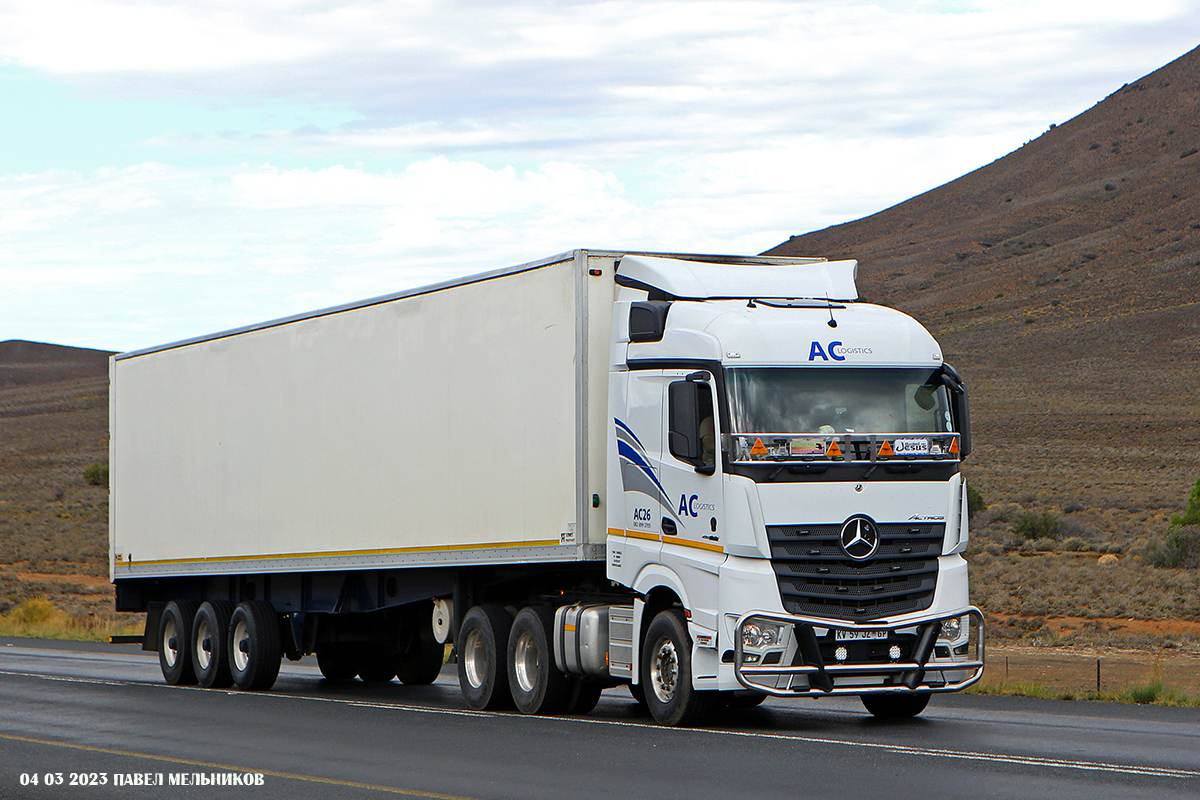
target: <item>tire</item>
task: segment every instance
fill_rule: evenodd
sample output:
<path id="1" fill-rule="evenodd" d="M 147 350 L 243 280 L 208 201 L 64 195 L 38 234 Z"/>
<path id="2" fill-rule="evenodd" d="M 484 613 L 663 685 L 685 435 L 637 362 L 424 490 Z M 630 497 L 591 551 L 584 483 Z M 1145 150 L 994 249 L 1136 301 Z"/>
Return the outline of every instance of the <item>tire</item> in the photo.
<path id="1" fill-rule="evenodd" d="M 352 680 L 356 677 L 357 669 L 352 652 L 347 645 L 326 645 L 317 649 L 316 653 L 319 670 L 324 678 L 331 681 L 347 681 Z"/>
<path id="2" fill-rule="evenodd" d="M 281 664 L 282 650 L 278 616 L 270 603 L 263 601 L 244 601 L 236 607 L 231 616 L 229 638 L 230 668 L 234 683 L 239 689 L 253 691 L 270 689 L 276 681 Z"/>
<path id="3" fill-rule="evenodd" d="M 648 628 L 642 653 L 641 676 L 646 705 L 653 718 L 661 724 L 671 726 L 697 725 L 714 706 L 716 692 L 697 691 L 692 684 L 691 647 L 682 610 L 673 608 L 661 612 L 655 616 Z"/>
<path id="4" fill-rule="evenodd" d="M 513 702 L 509 689 L 506 650 L 512 621 L 504 609 L 494 604 L 472 607 L 463 619 L 456 642 L 460 687 L 469 707 L 476 710 L 498 710 L 512 708 Z"/>
<path id="5" fill-rule="evenodd" d="M 206 601 L 198 608 L 192 630 L 192 662 L 198 685 L 207 688 L 224 688 L 234 684 L 229 665 L 228 645 L 230 621 L 234 607 L 229 601 Z"/>
<path id="6" fill-rule="evenodd" d="M 365 644 L 356 649 L 357 676 L 365 683 L 390 683 L 396 676 L 392 651 L 386 644 Z"/>
<path id="7" fill-rule="evenodd" d="M 199 603 L 188 600 L 173 600 L 167 604 L 160 619 L 158 634 L 158 648 L 160 668 L 167 684 L 174 685 L 193 685 L 197 682 L 191 654 L 192 642 L 192 628 Z"/>
<path id="8" fill-rule="evenodd" d="M 645 697 L 644 684 L 632 684 L 627 684 L 627 688 L 631 696 L 635 702 L 641 709 L 646 710 L 647 706 Z"/>
<path id="9" fill-rule="evenodd" d="M 525 714 L 558 714 L 564 711 L 570 698 L 571 682 L 567 675 L 559 671 L 555 663 L 553 650 L 554 610 L 545 606 L 531 606 L 520 610 L 512 624 L 507 645 L 508 673 L 509 687 L 517 710 Z"/>
<path id="10" fill-rule="evenodd" d="M 572 678 L 570 690 L 564 713 L 571 715 L 587 715 L 596 707 L 604 687 L 597 681 L 586 678 Z"/>
<path id="11" fill-rule="evenodd" d="M 401 682 L 407 685 L 430 685 L 439 677 L 445 658 L 445 646 L 434 639 L 432 630 L 427 621 L 423 624 L 415 620 L 412 624 L 420 627 L 412 631 L 411 640 L 408 645 L 395 659 L 396 675 Z"/>
<path id="12" fill-rule="evenodd" d="M 867 711 L 875 718 L 883 720 L 895 720 L 908 719 L 919 715 L 927 706 L 931 697 L 930 693 L 863 694 L 860 698 Z"/>

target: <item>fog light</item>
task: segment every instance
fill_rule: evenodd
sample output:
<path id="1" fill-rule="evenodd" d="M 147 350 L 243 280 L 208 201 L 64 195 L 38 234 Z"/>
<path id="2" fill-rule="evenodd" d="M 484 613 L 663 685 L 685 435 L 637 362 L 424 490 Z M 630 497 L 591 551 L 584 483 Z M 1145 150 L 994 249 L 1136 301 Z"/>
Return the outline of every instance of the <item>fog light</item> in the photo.
<path id="1" fill-rule="evenodd" d="M 889 649 L 889 654 L 890 658 L 894 661 L 899 659 L 901 655 L 901 649 L 896 645 L 892 645 Z"/>
<path id="2" fill-rule="evenodd" d="M 840 646 L 836 648 L 834 655 L 836 660 L 840 662 L 844 662 L 848 657 L 848 652 L 847 648 L 843 646 Z"/>

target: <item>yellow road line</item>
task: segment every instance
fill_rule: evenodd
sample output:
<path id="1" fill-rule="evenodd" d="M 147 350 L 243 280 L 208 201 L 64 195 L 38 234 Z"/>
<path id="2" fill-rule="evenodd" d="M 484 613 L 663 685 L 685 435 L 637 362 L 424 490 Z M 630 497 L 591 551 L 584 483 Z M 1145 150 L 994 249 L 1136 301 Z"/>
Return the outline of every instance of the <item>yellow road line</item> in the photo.
<path id="1" fill-rule="evenodd" d="M 230 765 L 102 747 L 83 745 L 0 733 L 0 738 L 19 742 L 60 747 L 76 750 L 160 761 L 214 770 L 242 773 L 251 773 L 285 779 L 363 789 L 419 798 L 432 798 L 436 800 L 477 800 L 474 798 L 350 781 L 291 773 Z"/>

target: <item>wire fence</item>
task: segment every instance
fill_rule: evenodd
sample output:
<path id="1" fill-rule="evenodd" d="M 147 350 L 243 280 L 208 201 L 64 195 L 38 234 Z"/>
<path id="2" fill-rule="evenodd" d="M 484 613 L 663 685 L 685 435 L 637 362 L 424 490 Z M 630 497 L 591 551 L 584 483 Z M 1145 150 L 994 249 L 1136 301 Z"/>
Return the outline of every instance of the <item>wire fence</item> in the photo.
<path id="1" fill-rule="evenodd" d="M 1200 693 L 1200 657 L 1181 653 L 1148 653 L 1132 652 L 1072 653 L 1050 650 L 1046 652 L 989 647 L 983 685 L 1014 684 L 1038 684 L 1048 689 L 1079 692 L 1101 691 L 1114 692 L 1158 682 L 1165 687 L 1194 694 Z"/>

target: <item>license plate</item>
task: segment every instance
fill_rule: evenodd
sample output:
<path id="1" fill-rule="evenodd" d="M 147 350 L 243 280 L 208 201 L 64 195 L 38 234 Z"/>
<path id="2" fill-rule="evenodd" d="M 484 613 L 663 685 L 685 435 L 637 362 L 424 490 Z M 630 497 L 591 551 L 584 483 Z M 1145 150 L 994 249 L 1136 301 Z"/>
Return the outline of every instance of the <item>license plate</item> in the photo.
<path id="1" fill-rule="evenodd" d="M 886 640 L 889 633 L 885 630 L 835 630 L 835 641 L 842 641 L 867 640 Z"/>

